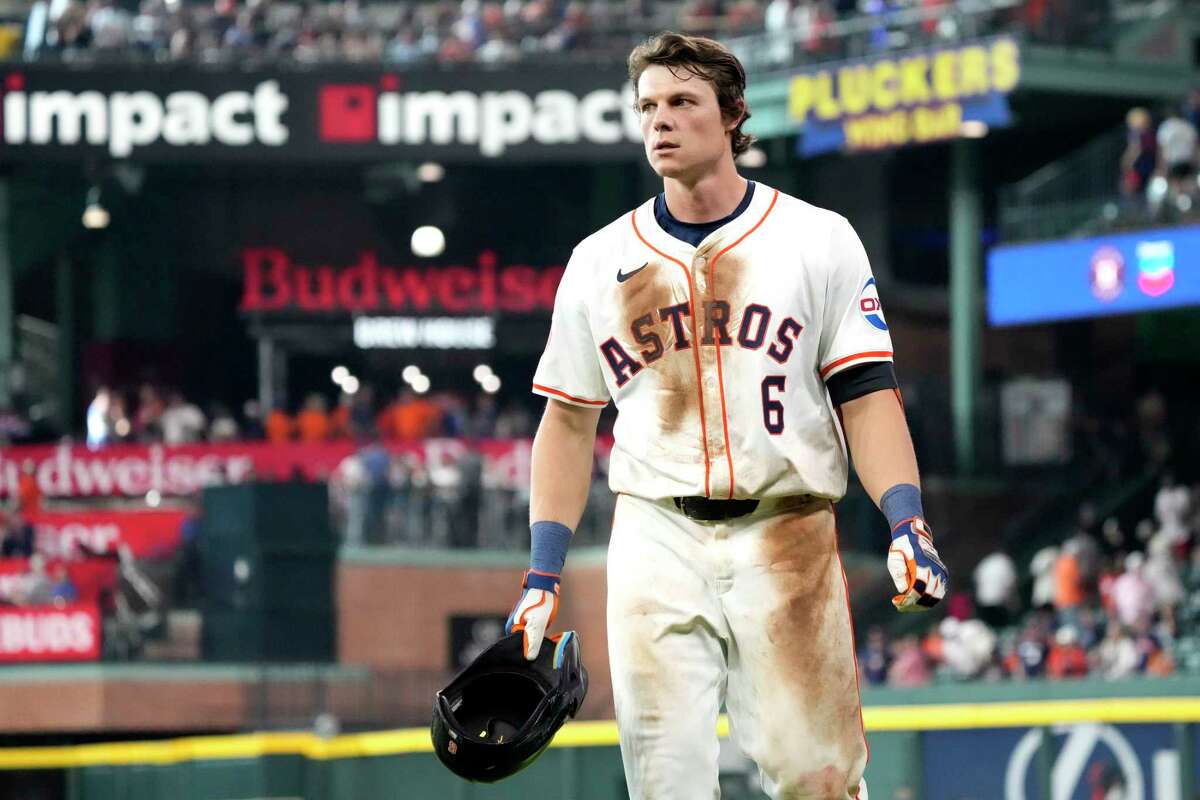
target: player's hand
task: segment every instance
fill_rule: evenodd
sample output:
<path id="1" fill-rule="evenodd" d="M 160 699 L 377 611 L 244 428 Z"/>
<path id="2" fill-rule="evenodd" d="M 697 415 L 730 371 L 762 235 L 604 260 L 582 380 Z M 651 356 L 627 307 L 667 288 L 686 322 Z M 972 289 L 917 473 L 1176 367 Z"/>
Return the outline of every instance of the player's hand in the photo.
<path id="1" fill-rule="evenodd" d="M 891 599 L 899 612 L 914 612 L 925 611 L 934 606 L 944 597 L 948 587 L 949 575 L 934 546 L 931 532 L 924 520 L 919 517 L 914 517 L 903 522 L 892 531 L 892 539 L 887 558 L 888 569 L 899 593 Z"/>
<path id="2" fill-rule="evenodd" d="M 521 630 L 524 634 L 524 648 L 525 658 L 531 661 L 536 659 L 547 630 L 556 617 L 559 599 L 559 588 L 561 579 L 558 575 L 527 570 L 522 581 L 523 593 L 507 620 L 505 628 L 506 635 Z"/>

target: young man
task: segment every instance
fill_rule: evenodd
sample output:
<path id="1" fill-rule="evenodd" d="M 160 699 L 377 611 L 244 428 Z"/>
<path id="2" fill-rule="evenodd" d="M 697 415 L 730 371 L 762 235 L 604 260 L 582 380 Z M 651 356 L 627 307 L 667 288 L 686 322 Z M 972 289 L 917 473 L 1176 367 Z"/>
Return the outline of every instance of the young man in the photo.
<path id="1" fill-rule="evenodd" d="M 887 563 L 900 593 L 892 600 L 901 611 L 926 609 L 944 596 L 947 577 L 922 517 L 917 466 L 891 366 L 892 347 L 865 251 L 846 219 L 738 176 L 733 158 L 748 149 L 743 67 L 729 51 L 713 40 L 666 33 L 639 46 L 628 59 L 649 163 L 663 179 L 664 192 L 586 239 L 575 249 L 558 292 L 549 339 L 534 380 L 534 391 L 549 398 L 532 455 L 532 558 L 509 629 L 525 631 L 526 656 L 533 659 L 555 614 L 566 548 L 586 502 L 598 415 L 611 398 L 618 408 L 610 470 L 611 488 L 619 494 L 608 559 L 608 640 L 622 753 L 631 799 L 684 800 L 719 797 L 716 720 L 724 702 L 735 740 L 760 768 L 765 789 L 774 798 L 855 798 L 866 760 L 846 584 L 837 552 L 832 504 L 846 491 L 848 443 L 863 485 L 889 518 L 893 531 Z"/>

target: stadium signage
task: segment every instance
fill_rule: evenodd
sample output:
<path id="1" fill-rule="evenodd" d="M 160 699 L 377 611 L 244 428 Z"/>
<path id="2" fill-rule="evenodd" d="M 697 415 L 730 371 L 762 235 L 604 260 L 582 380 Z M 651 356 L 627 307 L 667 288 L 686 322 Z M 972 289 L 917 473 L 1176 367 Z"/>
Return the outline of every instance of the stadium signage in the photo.
<path id="1" fill-rule="evenodd" d="M 499 265 L 495 252 L 480 252 L 475 266 L 382 266 L 375 251 L 364 251 L 350 267 L 306 266 L 294 262 L 287 251 L 275 247 L 246 248 L 241 253 L 244 281 L 240 310 L 253 313 L 290 312 L 313 313 L 410 312 L 448 314 L 552 311 L 556 289 L 564 270 L 562 266 L 540 268 L 524 265 Z"/>
<path id="2" fill-rule="evenodd" d="M 1184 226 L 1171 229 L 1157 229 L 1084 239 L 1009 245 L 992 248 L 987 257 L 987 305 L 989 322 L 995 327 L 1155 311 L 1200 305 L 1200 226 Z"/>
<path id="3" fill-rule="evenodd" d="M 510 158 L 628 159 L 640 153 L 640 129 L 628 80 L 621 72 L 576 69 L 487 71 L 466 69 L 395 74 L 339 66 L 315 72 L 126 68 L 95 67 L 86 71 L 59 66 L 31 64 L 0 71 L 0 162 L 48 158 L 76 160 L 97 156 L 155 162 L 272 160 L 277 162 L 330 161 L 366 162 L 404 157 L 470 161 Z"/>
<path id="4" fill-rule="evenodd" d="M 277 148 L 288 143 L 288 131 L 281 118 L 289 103 L 276 81 L 263 81 L 251 91 L 229 91 L 210 98 L 196 91 L 177 91 L 162 97 L 149 91 L 117 92 L 106 95 L 96 91 L 73 93 L 65 90 L 28 92 L 18 89 L 5 92 L 3 103 L 3 137 L 6 145 L 77 145 L 81 143 L 106 147 L 113 158 L 127 158 L 136 148 L 161 143 L 175 148 L 214 143 L 234 148 L 258 144 Z M 20 86 L 24 83 L 9 75 L 8 86 Z"/>
<path id="5" fill-rule="evenodd" d="M 900 55 L 850 61 L 798 71 L 790 78 L 788 88 L 788 116 L 796 128 L 804 131 L 798 150 L 805 156 L 836 150 L 867 151 L 946 140 L 963 136 L 964 123 L 973 122 L 997 128 L 1011 123 L 1006 97 L 1020 81 L 1020 50 L 1016 40 L 1005 36 L 954 47 L 911 52 Z"/>
<path id="6" fill-rule="evenodd" d="M 254 441 L 167 447 L 156 445 L 114 445 L 97 450 L 68 445 L 32 445 L 0 449 L 0 501 L 17 493 L 21 464 L 32 459 L 40 489 L 47 498 L 124 497 L 144 498 L 151 489 L 165 495 L 191 495 L 207 486 L 240 483 L 252 480 L 287 480 L 299 475 L 309 480 L 326 480 L 357 447 L 349 439 L 318 443 L 271 443 Z M 518 489 L 528 489 L 531 441 L 524 439 L 432 439 L 419 442 L 388 442 L 390 452 L 405 454 L 425 463 L 452 464 L 472 453 L 482 456 L 485 481 L 492 485 Z M 144 547 L 148 550 L 177 541 L 178 534 L 167 526 L 170 519 L 155 512 L 130 513 L 146 522 Z M 612 442 L 608 437 L 597 438 L 596 455 L 606 461 Z M 128 522 L 123 524 L 122 540 L 140 552 Z M 76 515 L 95 520 L 104 518 L 99 511 Z M 45 514 L 52 522 L 58 515 Z"/>
<path id="7" fill-rule="evenodd" d="M 100 655 L 100 622 L 97 604 L 93 602 L 54 607 L 8 608 L 0 610 L 0 663 L 9 662 L 74 661 L 97 660 Z"/>

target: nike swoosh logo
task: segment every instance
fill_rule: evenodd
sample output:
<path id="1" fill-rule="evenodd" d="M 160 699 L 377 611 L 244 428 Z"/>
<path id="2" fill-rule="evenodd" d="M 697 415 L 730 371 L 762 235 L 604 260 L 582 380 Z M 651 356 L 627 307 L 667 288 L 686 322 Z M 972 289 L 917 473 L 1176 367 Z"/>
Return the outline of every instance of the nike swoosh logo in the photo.
<path id="1" fill-rule="evenodd" d="M 627 273 L 623 273 L 619 268 L 617 278 L 618 283 L 624 282 L 644 269 L 648 266 L 648 261 L 642 265 L 642 266 Z"/>

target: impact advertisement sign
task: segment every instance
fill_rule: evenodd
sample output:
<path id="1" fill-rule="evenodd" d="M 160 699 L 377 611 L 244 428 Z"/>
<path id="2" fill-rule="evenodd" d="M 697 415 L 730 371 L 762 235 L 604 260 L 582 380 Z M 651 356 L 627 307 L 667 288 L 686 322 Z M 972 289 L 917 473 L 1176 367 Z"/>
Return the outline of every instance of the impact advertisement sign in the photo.
<path id="1" fill-rule="evenodd" d="M 641 135 L 631 87 L 623 71 L 585 68 L 393 72 L 376 69 L 331 68 L 315 73 L 285 70 L 260 71 L 89 67 L 86 71 L 63 66 L 23 64 L 0 69 L 0 162 L 51 159 L 71 162 L 99 156 L 153 162 L 230 162 L 295 161 L 358 162 L 408 157 L 481 162 L 497 158 L 606 160 L 635 158 L 641 151 Z"/>
<path id="2" fill-rule="evenodd" d="M 1020 83 L 1020 47 L 1012 37 L 999 37 L 952 46 L 841 62 L 798 70 L 788 81 L 788 120 L 803 134 L 798 145 L 799 155 L 810 156 L 833 151 L 860 152 L 922 144 L 962 137 L 965 123 L 974 122 L 997 128 L 1012 124 L 1007 97 Z"/>
<path id="3" fill-rule="evenodd" d="M 1153 311 L 1200 304 L 1200 225 L 1077 240 L 996 247 L 989 253 L 987 267 L 987 306 L 990 325 L 1003 326 Z"/>

